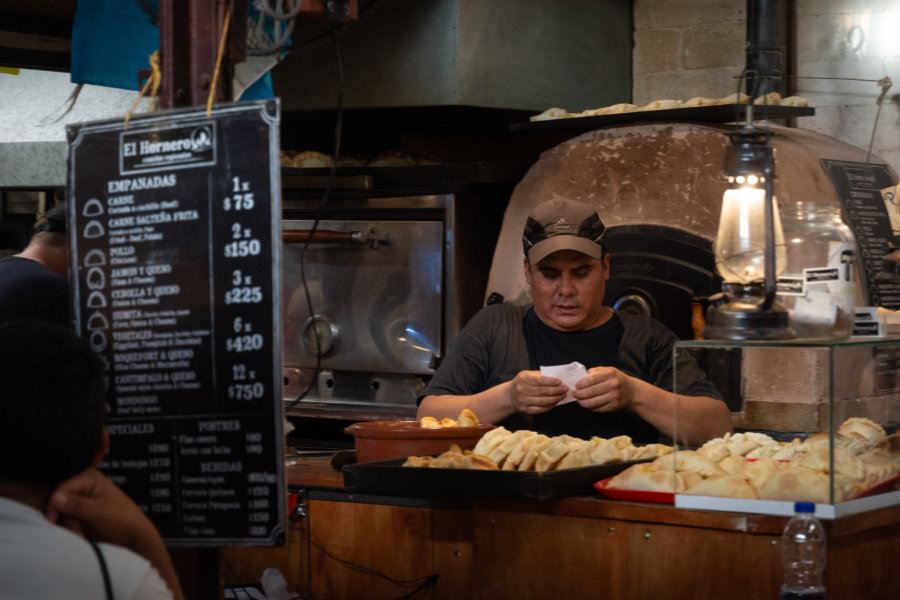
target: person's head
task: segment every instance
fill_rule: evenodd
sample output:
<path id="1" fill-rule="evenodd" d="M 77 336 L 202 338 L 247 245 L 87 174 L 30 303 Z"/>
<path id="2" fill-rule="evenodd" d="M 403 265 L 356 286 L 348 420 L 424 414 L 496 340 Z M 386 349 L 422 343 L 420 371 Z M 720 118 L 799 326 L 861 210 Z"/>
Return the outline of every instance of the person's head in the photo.
<path id="1" fill-rule="evenodd" d="M 79 339 L 71 329 L 53 323 L 23 320 L 0 325 L 0 445 L 0 481 L 52 487 L 95 463 L 104 448 L 103 422 L 105 387 L 102 362 L 85 342 Z"/>
<path id="2" fill-rule="evenodd" d="M 579 202 L 559 198 L 544 202 L 533 209 L 526 222 L 523 233 L 523 241 L 525 276 L 530 288 L 536 314 L 547 325 L 560 331 L 577 331 L 596 327 L 608 318 L 610 311 L 602 304 L 609 273 L 609 254 L 602 244 L 605 228 L 597 212 L 592 206 Z"/>
<path id="3" fill-rule="evenodd" d="M 66 205 L 63 203 L 45 211 L 43 215 L 35 222 L 32 232 L 32 236 L 46 232 L 63 234 L 64 239 L 67 232 Z"/>
<path id="4" fill-rule="evenodd" d="M 41 262 L 62 276 L 68 276 L 68 243 L 66 213 L 65 202 L 48 210 L 35 222 L 29 244 L 23 254 L 27 257 Z"/>

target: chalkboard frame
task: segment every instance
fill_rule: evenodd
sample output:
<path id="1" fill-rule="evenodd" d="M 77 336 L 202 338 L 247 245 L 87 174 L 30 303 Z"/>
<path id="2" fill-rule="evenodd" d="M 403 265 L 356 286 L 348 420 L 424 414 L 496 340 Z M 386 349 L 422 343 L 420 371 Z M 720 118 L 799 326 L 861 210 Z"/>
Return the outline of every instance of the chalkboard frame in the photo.
<path id="1" fill-rule="evenodd" d="M 893 310 L 900 309 L 900 284 L 876 281 L 875 277 L 881 269 L 883 258 L 893 237 L 890 218 L 879 191 L 894 184 L 887 164 L 854 162 L 821 158 L 821 164 L 832 183 L 841 206 L 843 220 L 853 233 L 856 240 L 856 263 L 863 295 L 868 306 L 882 306 Z"/>
<path id="2" fill-rule="evenodd" d="M 174 201 L 170 192 L 161 194 L 159 200 L 162 210 L 143 212 L 145 218 L 156 217 L 162 221 L 144 227 L 147 236 L 161 236 L 159 252 L 172 254 L 187 253 L 195 239 L 192 235 L 181 239 L 166 240 L 154 227 L 165 227 L 177 211 L 183 219 L 194 219 L 202 227 L 194 229 L 197 240 L 206 236 L 209 257 L 207 282 L 200 284 L 208 286 L 209 329 L 205 332 L 210 341 L 194 343 L 193 347 L 202 350 L 209 346 L 210 359 L 206 366 L 214 373 L 204 373 L 197 378 L 206 381 L 211 389 L 196 393 L 197 402 L 205 401 L 216 406 L 222 403 L 223 413 L 192 411 L 179 405 L 178 414 L 168 414 L 161 408 L 154 418 L 120 414 L 122 407 L 117 404 L 116 383 L 110 382 L 107 400 L 107 427 L 118 434 L 113 436 L 110 453 L 101 465 L 113 481 L 119 483 L 145 510 L 160 530 L 166 543 L 173 546 L 270 545 L 284 545 L 286 536 L 286 489 L 284 469 L 283 402 L 281 394 L 281 229 L 280 220 L 281 194 L 279 148 L 280 103 L 277 99 L 252 102 L 242 102 L 216 105 L 208 117 L 205 110 L 196 107 L 139 115 L 131 119 L 127 127 L 122 119 L 107 120 L 67 126 L 69 153 L 67 164 L 67 201 L 69 226 L 71 306 L 76 331 L 93 343 L 92 335 L 98 330 L 89 328 L 91 318 L 96 322 L 116 326 L 115 319 L 100 311 L 97 299 L 92 309 L 89 301 L 92 292 L 110 290 L 111 303 L 115 272 L 110 264 L 104 265 L 110 270 L 104 274 L 100 267 L 91 266 L 86 235 L 89 217 L 85 215 L 88 203 L 93 202 L 109 212 L 109 198 L 116 197 L 123 205 L 118 210 L 138 210 L 157 201 L 152 197 L 143 205 L 137 204 L 123 187 L 130 186 L 140 179 L 160 184 L 159 190 L 179 189 L 180 198 Z M 223 513 L 221 528 L 197 526 L 195 530 L 203 533 L 186 533 L 185 521 L 178 519 L 174 528 L 171 518 L 164 518 L 150 510 L 154 503 L 152 498 L 140 495 L 147 490 L 136 484 L 128 485 L 128 467 L 122 467 L 126 462 L 117 458 L 117 446 L 126 446 L 127 435 L 149 429 L 155 430 L 157 425 L 174 427 L 168 434 L 151 443 L 147 448 L 168 448 L 159 454 L 148 453 L 145 460 L 137 455 L 127 461 L 128 465 L 138 464 L 149 470 L 147 463 L 164 460 L 170 466 L 153 471 L 159 478 L 170 477 L 176 489 L 171 500 L 162 499 L 172 505 L 172 512 L 183 515 L 185 480 L 177 465 L 186 463 L 187 459 L 181 454 L 187 447 L 192 451 L 226 453 L 228 461 L 209 461 L 200 465 L 250 465 L 250 452 L 257 453 L 242 486 L 244 495 L 240 502 L 232 498 L 202 498 L 196 504 L 206 506 L 205 510 L 197 509 L 196 522 L 208 524 L 218 509 Z M 234 364 L 230 365 L 233 380 L 228 380 L 228 368 L 216 369 L 216 357 L 236 355 L 223 352 L 216 347 L 223 331 L 232 326 L 236 332 L 238 320 L 229 317 L 227 326 L 222 324 L 222 315 L 240 310 L 245 298 L 255 295 L 263 299 L 249 306 L 248 313 L 263 315 L 260 319 L 264 324 L 259 330 L 253 330 L 254 340 L 259 339 L 261 346 L 253 349 L 255 364 L 265 364 L 264 368 L 251 370 L 250 384 L 238 383 Z M 258 250 L 249 260 L 263 261 L 253 256 L 265 256 L 263 268 L 251 262 L 240 262 L 248 259 L 235 244 L 233 256 L 228 256 L 230 243 L 221 245 L 222 224 L 237 226 L 241 218 L 249 219 L 253 226 L 239 229 L 248 240 L 240 239 Z M 233 202 L 232 210 L 237 212 L 238 196 L 242 196 L 244 208 L 248 205 L 247 194 L 229 194 L 223 202 L 221 190 L 214 191 L 215 186 L 234 178 L 234 187 L 238 187 L 238 179 L 245 176 L 240 185 L 251 185 L 255 195 L 253 211 L 248 209 L 242 216 L 223 217 L 226 210 L 223 206 Z M 162 279 L 169 285 L 156 285 L 154 291 L 165 294 L 165 289 L 175 289 L 183 266 L 177 261 L 150 263 L 144 254 L 142 262 L 132 261 L 134 270 L 154 263 L 159 271 L 165 264 L 171 270 L 157 277 L 142 277 L 155 283 Z M 157 169 L 151 162 L 136 163 L 140 140 L 151 144 L 159 142 L 164 162 Z M 236 502 L 241 505 L 239 514 L 247 517 L 248 524 L 253 516 L 266 525 L 256 525 L 256 534 L 242 533 L 229 524 L 234 520 L 234 511 L 230 509 Z M 180 439 L 193 439 L 193 434 L 173 434 L 174 428 L 187 423 L 201 431 L 205 426 L 207 435 L 195 437 L 215 440 L 212 446 L 205 446 L 200 442 L 183 445 Z M 117 353 L 107 350 L 113 358 L 98 352 L 108 366 L 108 382 L 119 374 L 117 361 L 121 356 L 144 355 L 159 358 L 152 350 L 147 352 Z M 238 274 L 241 270 L 233 266 L 249 263 L 251 269 L 244 271 L 244 280 L 255 283 L 261 279 L 262 285 L 252 286 L 231 282 L 232 288 L 224 289 L 228 273 Z M 107 206 L 103 207 L 96 189 L 90 189 L 94 180 L 104 181 L 102 173 L 106 174 Z M 196 185 L 186 192 L 180 188 L 166 185 L 170 174 L 173 180 L 191 178 Z M 242 429 L 246 423 L 259 423 L 259 432 L 252 432 L 254 444 L 248 434 L 230 432 L 236 425 Z M 187 313 L 187 319 L 193 318 L 195 309 L 204 319 L 203 302 L 179 310 L 175 313 Z M 244 435 L 243 452 L 236 446 L 220 440 L 230 435 Z M 106 225 L 105 238 L 110 249 L 112 215 L 104 222 L 96 219 L 101 226 Z M 120 245 L 116 248 L 130 248 L 133 255 L 141 252 L 133 246 L 155 243 L 153 238 L 128 246 Z M 223 496 L 239 494 L 238 485 L 217 489 Z M 178 130 L 194 126 L 193 133 L 186 139 L 178 139 Z M 194 356 L 189 337 L 174 342 L 187 344 L 188 352 L 181 350 L 180 354 Z M 239 341 L 242 331 L 225 340 L 232 346 Z M 166 391 L 155 394 L 158 404 L 165 404 Z M 231 405 L 225 410 L 224 392 L 227 388 Z M 248 496 L 251 489 L 266 493 L 258 497 Z M 101 151 L 89 152 L 92 139 Z M 92 268 L 96 281 L 90 282 L 86 276 Z M 150 485 L 149 490 L 164 491 L 168 488 Z M 182 210 L 165 210 L 165 202 Z M 220 179 L 214 179 L 212 171 L 220 169 Z M 119 145 L 114 152 L 109 150 L 110 142 Z M 102 281 L 104 288 L 91 289 L 88 282 L 97 287 Z M 166 132 L 173 132 L 174 139 L 166 140 Z M 117 274 L 127 271 L 133 267 L 122 267 Z M 176 360 L 155 365 L 180 363 Z M 199 299 L 192 293 L 190 303 Z M 119 290 L 129 290 L 124 282 Z M 153 329 L 148 325 L 141 335 Z M 254 408 L 246 408 L 247 404 L 238 405 L 241 400 Z M 210 497 L 216 489 L 211 488 L 207 492 Z M 121 332 L 107 330 L 110 335 Z M 145 195 L 147 188 L 143 188 L 139 191 Z M 140 363 L 128 363 L 127 368 Z M 209 476 L 210 481 L 221 478 Z M 204 491 L 197 487 L 197 495 Z M 145 276 L 144 268 L 138 274 Z M 205 219 L 201 216 L 207 208 Z M 127 281 L 123 276 L 118 282 Z M 199 281 L 202 277 L 191 277 Z M 86 316 L 92 310 L 91 317 Z M 181 373 L 189 371 L 171 371 Z"/>

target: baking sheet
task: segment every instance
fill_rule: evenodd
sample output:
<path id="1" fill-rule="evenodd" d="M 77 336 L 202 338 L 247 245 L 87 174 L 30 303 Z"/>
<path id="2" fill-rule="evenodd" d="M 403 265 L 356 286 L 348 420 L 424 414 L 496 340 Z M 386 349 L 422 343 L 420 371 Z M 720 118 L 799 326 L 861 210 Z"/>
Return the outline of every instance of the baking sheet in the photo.
<path id="1" fill-rule="evenodd" d="M 641 501 L 644 502 L 654 502 L 670 504 L 674 504 L 675 500 L 675 496 L 674 492 L 670 493 L 665 492 L 634 490 L 612 488 L 608 487 L 612 477 L 597 481 L 592 486 L 603 496 L 611 499 Z"/>
<path id="2" fill-rule="evenodd" d="M 521 498 L 535 500 L 550 500 L 571 496 L 590 495 L 593 483 L 600 479 L 611 477 L 632 465 L 651 459 L 542 472 L 497 471 L 487 470 L 401 467 L 406 458 L 347 465 L 343 468 L 344 488 L 347 492 L 383 494 L 422 498 L 479 497 Z"/>
<path id="3" fill-rule="evenodd" d="M 633 490 L 613 488 L 608 487 L 613 477 L 594 482 L 593 486 L 603 497 L 614 499 L 675 504 L 675 494 L 673 493 Z M 900 474 L 877 484 L 845 501 L 846 502 L 889 492 L 897 488 L 900 477 Z M 765 502 L 756 499 L 755 502 Z M 686 496 L 692 494 L 680 494 Z M 714 497 L 718 499 L 723 497 Z"/>
<path id="4" fill-rule="evenodd" d="M 336 168 L 334 180 L 330 179 L 330 168 L 315 168 L 281 167 L 283 187 L 287 189 L 321 189 L 329 184 L 338 189 L 353 189 L 366 190 L 399 187 L 406 188 L 420 186 L 426 186 L 495 183 L 512 183 L 520 181 L 532 163 L 521 161 L 482 161 L 480 162 L 394 167 L 374 167 L 368 166 Z"/>
<path id="5" fill-rule="evenodd" d="M 720 105 L 680 108 L 651 111 L 633 111 L 625 113 L 536 121 L 524 123 L 514 123 L 510 125 L 510 131 L 562 131 L 583 132 L 607 126 L 654 121 L 674 121 L 720 123 L 744 122 L 746 104 Z M 753 121 L 771 120 L 815 115 L 815 109 L 811 107 L 769 106 L 753 105 Z"/>

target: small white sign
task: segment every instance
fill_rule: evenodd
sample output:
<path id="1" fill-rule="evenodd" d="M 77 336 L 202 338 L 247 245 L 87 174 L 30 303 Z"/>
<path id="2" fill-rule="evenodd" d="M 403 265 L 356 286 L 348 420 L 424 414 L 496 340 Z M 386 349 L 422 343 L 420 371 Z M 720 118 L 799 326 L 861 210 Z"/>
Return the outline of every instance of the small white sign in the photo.
<path id="1" fill-rule="evenodd" d="M 877 307 L 856 307 L 854 317 L 853 337 L 879 337 L 883 336 L 881 319 L 879 317 Z"/>
<path id="2" fill-rule="evenodd" d="M 558 379 L 569 388 L 566 397 L 556 405 L 560 405 L 575 401 L 575 399 L 572 395 L 572 391 L 575 387 L 576 383 L 587 375 L 586 368 L 580 363 L 576 361 L 565 365 L 547 366 L 541 366 L 540 371 L 543 376 L 553 377 Z"/>
<path id="3" fill-rule="evenodd" d="M 776 283 L 776 293 L 786 296 L 804 296 L 806 292 L 805 278 L 801 276 L 783 275 L 778 277 Z"/>

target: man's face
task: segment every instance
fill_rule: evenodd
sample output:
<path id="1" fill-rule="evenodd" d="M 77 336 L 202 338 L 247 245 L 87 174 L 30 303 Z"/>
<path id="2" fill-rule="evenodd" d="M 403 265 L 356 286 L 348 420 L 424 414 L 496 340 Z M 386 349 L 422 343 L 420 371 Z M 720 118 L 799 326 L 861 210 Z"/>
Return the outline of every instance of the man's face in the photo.
<path id="1" fill-rule="evenodd" d="M 536 315 L 548 326 L 561 331 L 576 331 L 589 329 L 600 325 L 609 318 L 611 311 L 602 304 L 606 282 L 609 276 L 609 253 L 601 259 L 595 259 L 576 251 L 563 250 L 551 254 L 536 265 L 530 265 L 525 259 L 525 277 L 530 287 Z"/>

